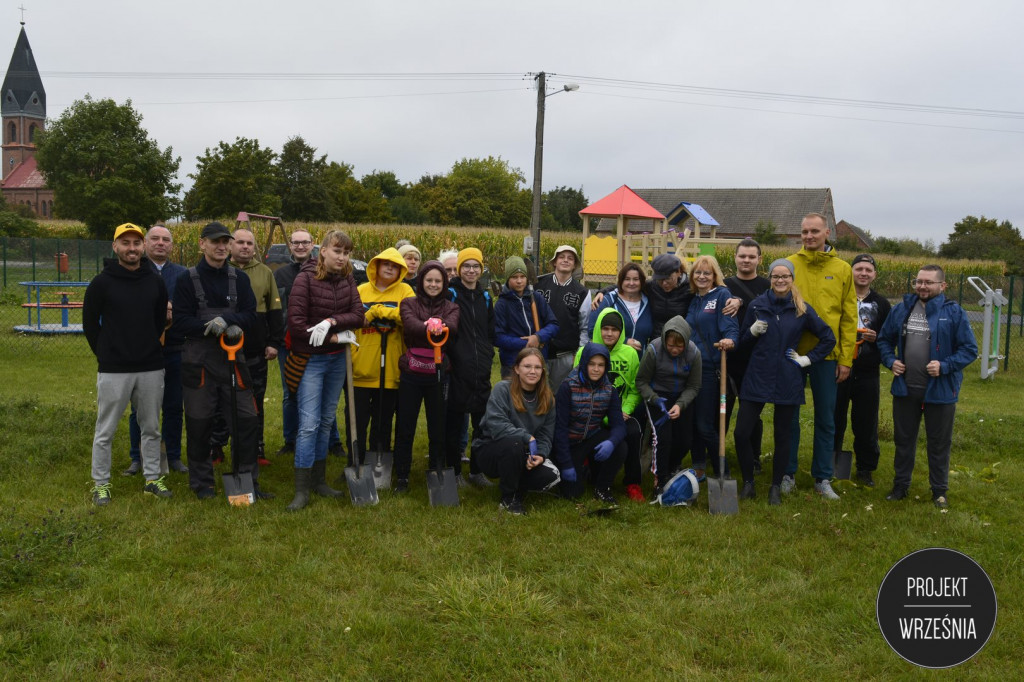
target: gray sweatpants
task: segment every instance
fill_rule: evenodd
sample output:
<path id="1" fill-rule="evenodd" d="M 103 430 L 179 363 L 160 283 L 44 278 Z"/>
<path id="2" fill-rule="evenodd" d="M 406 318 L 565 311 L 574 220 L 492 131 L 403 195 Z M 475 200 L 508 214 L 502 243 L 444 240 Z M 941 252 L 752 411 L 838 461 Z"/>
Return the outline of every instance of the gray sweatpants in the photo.
<path id="1" fill-rule="evenodd" d="M 133 373 L 97 373 L 97 415 L 92 452 L 92 477 L 96 485 L 103 485 L 110 482 L 111 472 L 111 442 L 120 421 L 130 403 L 134 406 L 141 432 L 141 459 L 145 480 L 153 480 L 161 477 L 159 417 L 163 398 L 164 369 Z"/>

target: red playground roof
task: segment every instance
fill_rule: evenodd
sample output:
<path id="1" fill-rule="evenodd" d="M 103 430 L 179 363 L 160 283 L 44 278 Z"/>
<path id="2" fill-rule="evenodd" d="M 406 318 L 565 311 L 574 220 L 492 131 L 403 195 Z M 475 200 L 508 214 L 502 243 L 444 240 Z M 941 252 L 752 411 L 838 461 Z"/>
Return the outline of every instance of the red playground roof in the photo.
<path id="1" fill-rule="evenodd" d="M 579 214 L 600 217 L 617 217 L 621 215 L 626 217 L 659 219 L 663 220 L 665 216 L 649 204 L 626 185 L 622 186 L 610 194 L 580 211 Z"/>

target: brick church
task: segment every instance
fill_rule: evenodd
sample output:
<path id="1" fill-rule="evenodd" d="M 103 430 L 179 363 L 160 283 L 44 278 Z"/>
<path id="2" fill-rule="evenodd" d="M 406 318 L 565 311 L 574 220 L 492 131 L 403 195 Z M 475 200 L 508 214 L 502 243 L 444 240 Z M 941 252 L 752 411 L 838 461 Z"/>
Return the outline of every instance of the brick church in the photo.
<path id="1" fill-rule="evenodd" d="M 45 179 L 36 166 L 34 136 L 45 128 L 46 110 L 46 95 L 22 21 L 22 26 L 0 92 L 0 114 L 2 118 L 2 180 L 0 190 L 9 205 L 27 205 L 41 218 L 53 217 L 54 192 L 46 186 Z"/>

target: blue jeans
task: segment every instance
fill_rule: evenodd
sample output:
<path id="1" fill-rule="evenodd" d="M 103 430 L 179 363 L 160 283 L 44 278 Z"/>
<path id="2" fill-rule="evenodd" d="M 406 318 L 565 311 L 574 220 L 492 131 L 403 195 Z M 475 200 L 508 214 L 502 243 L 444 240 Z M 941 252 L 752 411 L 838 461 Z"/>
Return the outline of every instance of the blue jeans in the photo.
<path id="1" fill-rule="evenodd" d="M 836 371 L 837 360 L 825 360 L 811 364 L 804 376 L 809 378 L 814 405 L 814 427 L 813 454 L 811 472 L 815 480 L 830 480 L 833 476 L 835 429 L 835 408 L 837 393 Z M 800 439 L 799 410 L 795 410 L 791 425 L 791 445 L 787 475 L 794 476 L 798 467 L 798 455 Z"/>
<path id="2" fill-rule="evenodd" d="M 314 462 L 327 458 L 331 428 L 346 377 L 346 365 L 344 352 L 329 354 L 311 355 L 305 369 L 296 394 L 298 417 L 298 426 L 295 451 L 295 468 L 310 468 Z"/>
<path id="3" fill-rule="evenodd" d="M 295 393 L 289 393 L 285 378 L 285 364 L 289 351 L 283 346 L 278 348 L 278 361 L 283 394 L 282 405 L 282 421 L 284 442 L 294 444 L 297 438 L 298 424 L 298 407 Z M 336 420 L 332 424 L 329 445 L 333 445 L 341 441 Z"/>
<path id="4" fill-rule="evenodd" d="M 162 423 L 161 434 L 168 461 L 181 461 L 181 443 L 183 416 L 183 394 L 181 378 L 181 351 L 164 354 L 165 375 L 162 402 Z M 140 461 L 141 430 L 138 423 L 135 407 L 133 406 L 129 417 L 130 455 L 131 461 Z"/>

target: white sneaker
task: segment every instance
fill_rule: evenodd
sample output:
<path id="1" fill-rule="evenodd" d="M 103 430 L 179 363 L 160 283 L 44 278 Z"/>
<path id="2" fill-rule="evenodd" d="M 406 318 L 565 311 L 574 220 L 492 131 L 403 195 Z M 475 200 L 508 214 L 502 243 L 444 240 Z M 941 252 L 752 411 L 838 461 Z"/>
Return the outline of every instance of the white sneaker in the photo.
<path id="1" fill-rule="evenodd" d="M 780 489 L 783 494 L 788 494 L 796 489 L 795 477 L 790 475 L 784 475 L 780 487 Z"/>
<path id="2" fill-rule="evenodd" d="M 815 491 L 827 500 L 839 500 L 840 496 L 833 490 L 829 480 L 823 480 L 822 481 L 816 482 L 814 487 Z"/>

